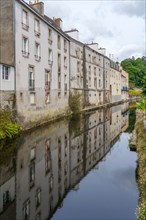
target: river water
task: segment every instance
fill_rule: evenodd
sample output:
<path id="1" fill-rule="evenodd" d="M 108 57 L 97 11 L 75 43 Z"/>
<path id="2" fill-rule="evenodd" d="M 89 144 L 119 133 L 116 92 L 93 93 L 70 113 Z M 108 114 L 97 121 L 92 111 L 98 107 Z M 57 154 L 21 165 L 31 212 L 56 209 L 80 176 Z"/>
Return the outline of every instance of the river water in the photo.
<path id="1" fill-rule="evenodd" d="M 25 219 L 38 220 L 50 219 L 54 220 L 67 219 L 83 219 L 132 220 L 136 219 L 136 209 L 138 205 L 139 194 L 136 182 L 136 163 L 137 157 L 136 153 L 129 150 L 129 139 L 130 135 L 129 131 L 132 121 L 129 126 L 129 118 L 128 103 L 107 109 L 102 109 L 97 111 L 85 113 L 82 115 L 67 120 L 63 120 L 50 124 L 27 133 L 17 140 L 17 150 L 7 155 L 8 159 L 0 166 L 0 219 L 21 220 Z"/>

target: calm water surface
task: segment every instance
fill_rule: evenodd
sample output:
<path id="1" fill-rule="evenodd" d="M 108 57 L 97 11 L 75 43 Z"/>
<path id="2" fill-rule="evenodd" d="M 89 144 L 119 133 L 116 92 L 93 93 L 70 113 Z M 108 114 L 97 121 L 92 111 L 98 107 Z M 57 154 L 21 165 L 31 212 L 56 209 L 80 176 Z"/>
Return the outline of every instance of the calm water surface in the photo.
<path id="1" fill-rule="evenodd" d="M 17 151 L 12 152 L 8 156 L 7 161 L 1 164 L 0 169 L 0 219 L 33 220 L 50 219 L 54 220 L 65 219 L 119 219 L 132 220 L 136 219 L 135 211 L 138 204 L 138 199 L 139 195 L 137 187 L 135 175 L 137 155 L 129 150 L 129 141 L 130 134 L 126 131 L 129 126 L 129 118 L 127 103 L 107 109 L 91 112 L 69 120 L 64 120 L 38 129 L 21 137 L 18 141 Z"/>

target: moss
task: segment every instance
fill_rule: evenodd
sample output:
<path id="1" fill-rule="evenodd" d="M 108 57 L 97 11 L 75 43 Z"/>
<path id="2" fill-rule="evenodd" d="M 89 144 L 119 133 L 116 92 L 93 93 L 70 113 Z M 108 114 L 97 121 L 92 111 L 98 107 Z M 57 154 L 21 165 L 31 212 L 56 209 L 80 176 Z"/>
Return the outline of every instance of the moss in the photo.
<path id="1" fill-rule="evenodd" d="M 140 202 L 139 207 L 137 211 L 138 216 L 138 220 L 146 220 L 146 132 L 144 129 L 143 122 L 143 118 L 139 116 L 138 117 L 137 122 L 135 126 L 137 135 L 137 144 L 138 162 L 138 184 L 140 192 Z"/>

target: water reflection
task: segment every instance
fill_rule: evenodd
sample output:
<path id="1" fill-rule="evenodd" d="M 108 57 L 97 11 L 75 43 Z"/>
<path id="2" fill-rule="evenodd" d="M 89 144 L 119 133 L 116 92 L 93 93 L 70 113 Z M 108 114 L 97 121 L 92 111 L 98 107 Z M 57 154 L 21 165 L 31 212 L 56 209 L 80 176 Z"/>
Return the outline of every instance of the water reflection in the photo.
<path id="1" fill-rule="evenodd" d="M 80 180 L 94 167 L 98 169 L 98 162 L 103 159 L 104 160 L 106 155 L 118 139 L 121 132 L 127 129 L 128 125 L 128 103 L 113 107 L 109 109 L 102 109 L 94 112 L 86 113 L 77 119 L 73 119 L 69 121 L 64 120 L 56 123 L 36 130 L 20 138 L 19 143 L 19 147 L 17 151 L 17 155 L 8 162 L 7 166 L 1 166 L 0 171 L 1 175 L 0 182 L 0 211 L 2 219 L 15 219 L 19 220 L 24 219 L 31 219 L 33 220 L 46 219 L 52 216 L 52 215 L 58 207 L 62 207 L 64 198 L 71 189 L 78 190 Z M 15 158 L 15 163 L 13 162 Z"/>

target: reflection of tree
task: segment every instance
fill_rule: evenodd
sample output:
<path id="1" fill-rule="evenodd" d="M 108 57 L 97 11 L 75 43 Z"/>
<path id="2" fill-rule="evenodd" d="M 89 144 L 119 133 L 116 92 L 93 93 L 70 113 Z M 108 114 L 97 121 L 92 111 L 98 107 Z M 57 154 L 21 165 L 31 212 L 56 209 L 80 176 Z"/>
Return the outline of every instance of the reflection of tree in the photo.
<path id="1" fill-rule="evenodd" d="M 136 108 L 131 108 L 129 111 L 129 126 L 127 130 L 130 134 L 133 130 L 135 125 L 136 117 Z"/>

